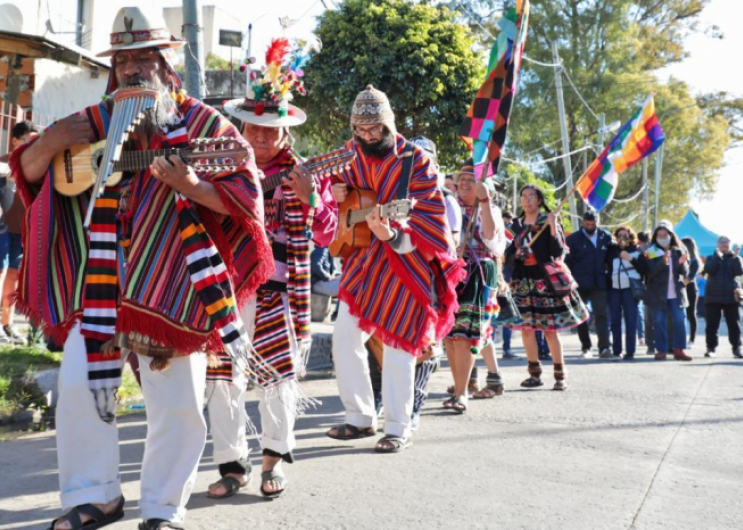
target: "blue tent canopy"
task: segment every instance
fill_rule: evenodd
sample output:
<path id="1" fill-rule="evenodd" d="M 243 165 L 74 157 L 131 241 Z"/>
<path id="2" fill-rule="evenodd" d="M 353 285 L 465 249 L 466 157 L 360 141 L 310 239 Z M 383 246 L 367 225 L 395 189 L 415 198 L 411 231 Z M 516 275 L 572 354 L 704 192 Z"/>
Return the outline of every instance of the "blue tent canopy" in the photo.
<path id="1" fill-rule="evenodd" d="M 694 211 L 690 209 L 676 226 L 675 231 L 680 238 L 689 237 L 695 241 L 698 247 L 700 256 L 705 257 L 713 254 L 717 246 L 719 235 L 713 232 L 701 224 L 698 216 Z"/>

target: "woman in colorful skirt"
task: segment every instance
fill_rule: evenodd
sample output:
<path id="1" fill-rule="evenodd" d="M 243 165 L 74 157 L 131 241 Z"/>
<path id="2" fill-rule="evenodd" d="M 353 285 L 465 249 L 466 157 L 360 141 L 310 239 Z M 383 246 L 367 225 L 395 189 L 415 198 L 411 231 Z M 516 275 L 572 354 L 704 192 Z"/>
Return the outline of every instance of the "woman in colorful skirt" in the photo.
<path id="1" fill-rule="evenodd" d="M 512 295 L 522 317 L 521 324 L 512 324 L 510 328 L 520 330 L 527 356 L 529 377 L 520 384 L 525 388 L 536 388 L 544 385 L 541 379 L 542 371 L 535 332 L 543 331 L 554 361 L 555 390 L 567 390 L 562 346 L 558 332 L 578 325 L 588 319 L 588 311 L 575 290 L 564 296 L 554 294 L 544 269 L 545 264 L 562 261 L 565 251 L 564 234 L 555 214 L 550 211 L 545 202 L 544 194 L 537 186 L 530 184 L 522 188 L 520 196 L 522 211 L 521 215 L 514 223 L 512 229 L 516 239 L 506 252 L 506 259 L 513 264 L 514 271 L 511 282 Z M 538 235 L 546 222 L 546 229 Z"/>
<path id="2" fill-rule="evenodd" d="M 454 395 L 444 402 L 444 407 L 461 414 L 467 410 L 468 393 L 467 387 L 475 360 L 474 354 L 487 344 L 492 334 L 491 321 L 497 309 L 497 297 L 498 281 L 497 258 L 503 254 L 506 245 L 505 230 L 500 210 L 495 204 L 494 181 L 476 183 L 473 165 L 465 165 L 456 175 L 460 201 L 463 211 L 463 227 L 469 227 L 475 204 L 479 202 L 478 212 L 471 230 L 461 236 L 467 240 L 463 258 L 467 265 L 467 278 L 457 287 L 459 308 L 455 316 L 455 323 L 445 340 L 446 351 L 454 380 Z M 501 380 L 496 367 L 495 375 Z"/>

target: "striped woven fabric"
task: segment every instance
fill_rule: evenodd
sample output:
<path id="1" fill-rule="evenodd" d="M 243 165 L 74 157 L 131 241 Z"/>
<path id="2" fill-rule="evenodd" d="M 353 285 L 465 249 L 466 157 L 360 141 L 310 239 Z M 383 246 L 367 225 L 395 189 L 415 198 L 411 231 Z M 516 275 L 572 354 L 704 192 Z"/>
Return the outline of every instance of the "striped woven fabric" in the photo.
<path id="1" fill-rule="evenodd" d="M 119 350 L 110 346 L 115 334 L 116 320 L 116 305 L 119 292 L 119 283 L 117 271 L 117 237 L 116 216 L 118 212 L 119 189 L 108 187 L 96 202 L 90 228 L 89 258 L 85 274 L 84 308 L 81 326 L 81 333 L 84 338 L 86 347 L 89 385 L 93 393 L 98 411 L 104 421 L 109 422 L 115 420 L 115 393 L 121 382 L 121 356 Z"/>
<path id="2" fill-rule="evenodd" d="M 273 211 L 282 213 L 282 217 L 266 224 L 267 229 L 276 230 L 287 230 L 287 264 L 288 274 L 287 289 L 292 330 L 286 315 L 279 316 L 276 312 L 279 308 L 283 309 L 279 293 L 259 289 L 256 313 L 256 325 L 253 341 L 254 348 L 263 361 L 271 365 L 281 381 L 294 378 L 297 371 L 290 346 L 293 334 L 300 348 L 307 348 L 311 342 L 310 325 L 310 280 L 309 241 L 307 237 L 305 215 L 301 203 L 289 186 L 281 186 L 271 199 L 266 198 L 266 213 L 269 204 L 273 205 Z M 272 163 L 262 169 L 268 178 L 281 171 L 293 167 L 298 161 L 295 155 L 287 148 Z M 232 381 L 225 378 L 226 367 L 220 366 L 207 371 L 207 381 Z"/>
<path id="3" fill-rule="evenodd" d="M 455 287 L 465 274 L 462 261 L 454 258 L 454 251 L 446 219 L 444 198 L 437 186 L 437 179 L 430 166 L 430 161 L 417 146 L 414 150 L 413 173 L 410 178 L 409 197 L 416 201 L 410 217 L 401 227 L 411 238 L 416 250 L 407 254 L 398 254 L 388 245 L 374 238 L 369 248 L 356 250 L 344 263 L 340 287 L 340 298 L 349 306 L 351 313 L 358 318 L 362 329 L 378 335 L 385 344 L 419 355 L 424 347 L 444 336 L 453 324 L 453 315 L 457 308 Z M 376 191 L 379 205 L 395 200 L 402 162 L 393 152 L 382 160 L 367 157 L 352 140 L 345 146 L 356 151 L 357 157 L 350 167 L 338 175 L 339 180 L 353 188 Z M 405 139 L 397 135 L 397 152 L 403 149 Z"/>
<path id="4" fill-rule="evenodd" d="M 127 272 L 118 309 L 116 333 L 139 333 L 173 350 L 173 355 L 187 355 L 195 351 L 220 352 L 224 346 L 214 321 L 200 300 L 191 281 L 180 235 L 174 190 L 151 176 L 148 169 L 134 175 L 127 213 L 121 217 L 131 223 L 131 240 Z M 71 326 L 81 315 L 86 262 L 88 258 L 87 238 L 81 228 L 89 194 L 65 198 L 53 191 L 51 168 L 39 191 L 25 184 L 19 161 L 23 151 L 19 148 L 11 161 L 21 195 L 27 207 L 23 246 L 27 254 L 20 271 L 19 307 L 35 321 L 41 321 L 46 331 L 63 342 Z M 269 245 L 262 228 L 263 213 L 262 196 L 256 179 L 257 171 L 250 149 L 250 162 L 233 172 L 198 173 L 199 178 L 212 183 L 230 214 L 224 217 L 196 204 L 194 209 L 222 259 L 239 306 L 267 280 L 273 269 Z M 134 147 L 140 150 L 185 146 L 186 141 L 205 137 L 234 139 L 246 145 L 236 129 L 215 110 L 188 96 L 178 107 L 184 120 L 170 130 L 182 130 L 168 141 L 159 133 L 144 140 L 134 140 Z M 95 141 L 105 138 L 109 120 L 105 102 L 81 112 L 89 118 Z"/>

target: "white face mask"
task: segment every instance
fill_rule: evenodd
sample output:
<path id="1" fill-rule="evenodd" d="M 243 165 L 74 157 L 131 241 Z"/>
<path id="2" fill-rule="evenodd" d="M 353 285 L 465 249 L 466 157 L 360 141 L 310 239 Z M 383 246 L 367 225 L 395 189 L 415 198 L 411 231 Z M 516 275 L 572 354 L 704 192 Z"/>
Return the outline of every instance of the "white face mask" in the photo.
<path id="1" fill-rule="evenodd" d="M 657 241 L 660 246 L 665 249 L 669 247 L 672 241 L 670 237 L 667 237 L 663 238 L 658 238 Z"/>

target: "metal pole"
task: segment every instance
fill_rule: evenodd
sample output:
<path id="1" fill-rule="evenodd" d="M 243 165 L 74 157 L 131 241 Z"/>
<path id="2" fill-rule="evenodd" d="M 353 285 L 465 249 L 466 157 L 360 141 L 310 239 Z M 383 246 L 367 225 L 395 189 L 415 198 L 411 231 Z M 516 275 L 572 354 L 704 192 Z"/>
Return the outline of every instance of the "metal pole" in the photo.
<path id="1" fill-rule="evenodd" d="M 186 66 L 186 70 L 185 83 L 187 92 L 194 98 L 201 100 L 205 97 L 205 84 L 202 80 L 203 62 L 203 49 L 201 41 L 201 13 L 198 0 L 183 0 L 183 27 L 182 32 L 186 40 L 185 60 Z"/>
<path id="2" fill-rule="evenodd" d="M 513 178 L 513 196 L 512 213 L 517 216 L 518 202 L 518 171 L 515 171 Z"/>
<path id="3" fill-rule="evenodd" d="M 642 176 L 644 189 L 643 196 L 643 230 L 647 232 L 648 231 L 649 211 L 648 213 L 649 201 L 649 193 L 648 170 L 648 164 L 647 157 L 642 159 Z"/>
<path id="4" fill-rule="evenodd" d="M 562 65 L 555 68 L 555 80 L 557 95 L 558 110 L 560 122 L 562 141 L 563 164 L 567 182 L 567 189 L 570 194 L 569 199 L 569 206 L 571 217 L 571 225 L 574 232 L 578 230 L 576 207 L 574 195 L 574 188 L 572 174 L 572 166 L 570 158 L 567 154 L 570 152 L 565 113 L 563 95 L 563 88 L 561 74 Z M 552 43 L 553 63 L 560 64 L 560 61 L 557 49 L 557 43 Z"/>
<path id="5" fill-rule="evenodd" d="M 252 57 L 251 53 L 252 49 L 252 23 L 250 23 L 248 27 L 248 35 L 247 56 L 248 62 L 246 70 L 246 97 L 248 94 L 250 89 L 252 66 Z"/>
<path id="6" fill-rule="evenodd" d="M 599 152 L 603 151 L 604 145 L 603 139 L 606 126 L 605 125 L 605 114 L 600 112 L 599 117 L 599 126 L 597 134 L 597 141 L 599 148 Z"/>
<path id="7" fill-rule="evenodd" d="M 657 226 L 659 219 L 659 210 L 660 192 L 662 171 L 662 167 L 664 152 L 664 142 L 660 147 L 657 152 L 655 163 L 655 177 L 654 200 L 653 223 L 653 229 Z"/>

